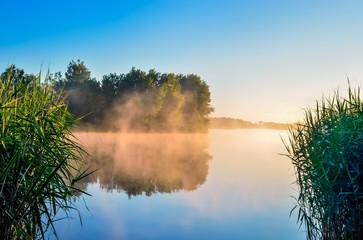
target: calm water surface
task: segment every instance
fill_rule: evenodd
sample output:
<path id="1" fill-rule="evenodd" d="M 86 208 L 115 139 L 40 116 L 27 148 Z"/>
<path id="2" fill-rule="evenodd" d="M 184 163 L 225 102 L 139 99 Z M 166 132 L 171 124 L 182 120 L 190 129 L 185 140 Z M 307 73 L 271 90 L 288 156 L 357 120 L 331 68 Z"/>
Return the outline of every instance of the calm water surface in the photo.
<path id="1" fill-rule="evenodd" d="M 209 134 L 118 134 L 78 133 L 77 137 L 93 157 L 89 160 L 98 171 L 84 181 L 80 187 L 94 196 L 85 198 L 88 210 L 81 199 L 77 204 L 82 214 L 83 227 L 74 212 L 75 219 L 59 221 L 56 225 L 60 239 L 268 239 L 291 240 L 306 239 L 303 231 L 298 229 L 295 216 L 289 217 L 289 213 L 295 202 L 290 196 L 297 195 L 291 184 L 294 180 L 293 169 L 288 159 L 277 154 L 285 152 L 279 136 L 286 136 L 286 131 L 266 130 L 210 130 Z"/>

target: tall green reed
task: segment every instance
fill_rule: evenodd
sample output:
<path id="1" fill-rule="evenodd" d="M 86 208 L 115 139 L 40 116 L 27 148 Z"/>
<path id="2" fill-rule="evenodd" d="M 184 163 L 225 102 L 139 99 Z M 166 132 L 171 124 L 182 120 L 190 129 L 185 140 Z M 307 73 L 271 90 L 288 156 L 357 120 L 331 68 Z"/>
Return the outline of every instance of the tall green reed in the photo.
<path id="1" fill-rule="evenodd" d="M 65 102 L 65 93 L 54 93 L 52 84 L 46 81 L 42 84 L 40 75 L 27 82 L 14 79 L 9 72 L 7 77 L 0 79 L 0 239 L 45 239 L 47 234 L 51 233 L 58 237 L 53 223 L 57 220 L 56 214 L 60 209 L 68 213 L 72 210 L 76 210 L 73 199 L 83 191 L 75 188 L 75 183 L 88 174 L 86 171 L 81 171 L 83 150 L 72 135 L 71 129 L 78 122 L 68 111 Z"/>
<path id="2" fill-rule="evenodd" d="M 295 170 L 299 194 L 296 200 L 297 204 L 292 211 L 298 208 L 298 222 L 305 225 L 307 233 L 307 239 L 363 239 L 363 118 L 363 104 L 360 94 L 360 88 L 353 90 L 349 84 L 348 97 L 342 97 L 337 90 L 331 99 L 325 98 L 313 108 L 307 109 L 305 113 L 305 120 L 294 128 L 290 129 L 289 140 L 284 143 L 288 153 L 287 156 L 292 160 Z"/>

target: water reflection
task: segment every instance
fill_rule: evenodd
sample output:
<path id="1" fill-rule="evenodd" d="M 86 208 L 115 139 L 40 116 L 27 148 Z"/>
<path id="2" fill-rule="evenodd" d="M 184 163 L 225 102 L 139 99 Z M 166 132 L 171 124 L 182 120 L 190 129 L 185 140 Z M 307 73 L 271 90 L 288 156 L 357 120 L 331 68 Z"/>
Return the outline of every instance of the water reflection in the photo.
<path id="1" fill-rule="evenodd" d="M 202 134 L 124 134 L 102 133 L 77 133 L 76 136 L 79 140 L 86 148 L 90 156 L 87 160 L 92 169 L 98 169 L 95 173 L 84 179 L 82 188 L 86 189 L 89 183 L 99 183 L 100 188 L 110 191 L 125 191 L 129 197 L 145 194 L 149 196 L 155 193 L 168 193 L 183 190 L 191 191 L 196 189 L 205 182 L 208 174 L 208 163 L 211 158 L 207 151 L 208 143 L 208 135 Z"/>
<path id="2" fill-rule="evenodd" d="M 297 196 L 291 184 L 295 180 L 290 160 L 278 154 L 285 152 L 279 136 L 286 137 L 285 132 L 269 130 L 242 130 L 210 130 L 208 135 L 201 136 L 177 135 L 98 134 L 88 133 L 76 134 L 80 140 L 94 157 L 90 160 L 99 171 L 87 179 L 84 186 L 93 197 L 86 197 L 87 208 L 81 198 L 76 204 L 82 215 L 82 227 L 76 219 L 69 221 L 58 221 L 56 225 L 60 239 L 174 239 L 215 239 L 300 240 L 305 238 L 305 234 L 295 223 L 296 216 L 288 217 L 294 201 L 290 196 Z M 156 194 L 151 197 L 145 196 L 158 192 L 169 192 L 178 191 L 172 194 Z M 141 193 L 142 196 L 127 198 Z M 211 154 L 214 160 L 209 161 Z M 179 191 L 184 188 L 188 191 Z"/>

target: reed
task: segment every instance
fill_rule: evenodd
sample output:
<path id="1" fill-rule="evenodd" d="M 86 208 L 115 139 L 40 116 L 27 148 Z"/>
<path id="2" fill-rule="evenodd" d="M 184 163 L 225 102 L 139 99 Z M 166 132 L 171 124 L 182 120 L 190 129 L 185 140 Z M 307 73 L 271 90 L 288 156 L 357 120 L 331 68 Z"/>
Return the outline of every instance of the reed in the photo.
<path id="1" fill-rule="evenodd" d="M 57 94 L 53 90 L 53 85 L 46 81 L 42 84 L 40 75 L 26 82 L 12 77 L 10 72 L 7 77 L 0 79 L 0 239 L 45 239 L 50 232 L 58 238 L 53 222 L 58 220 L 55 215 L 60 209 L 68 213 L 75 209 L 74 200 L 82 191 L 76 188 L 74 184 L 86 175 L 87 171 L 80 171 L 83 160 L 82 159 L 83 150 L 74 139 L 71 130 L 78 120 L 73 117 L 68 111 L 65 102 L 65 96 L 62 92 Z"/>
<path id="2" fill-rule="evenodd" d="M 363 239 L 363 172 L 363 104 L 360 94 L 360 88 L 353 90 L 349 84 L 348 97 L 342 97 L 337 90 L 332 98 L 324 98 L 319 104 L 318 100 L 315 107 L 305 110 L 305 120 L 294 128 L 290 129 L 289 140 L 284 142 L 287 151 L 287 155 L 292 161 L 295 171 L 299 194 L 296 200 L 297 204 L 292 211 L 298 210 L 298 222 L 305 225 L 308 239 Z"/>

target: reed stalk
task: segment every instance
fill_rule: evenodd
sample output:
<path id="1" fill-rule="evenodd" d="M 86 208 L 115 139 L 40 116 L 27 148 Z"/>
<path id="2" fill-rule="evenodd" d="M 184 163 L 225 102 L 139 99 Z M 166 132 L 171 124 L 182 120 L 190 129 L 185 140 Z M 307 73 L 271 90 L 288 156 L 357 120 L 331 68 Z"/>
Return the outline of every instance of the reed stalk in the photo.
<path id="1" fill-rule="evenodd" d="M 337 90 L 332 98 L 325 98 L 313 108 L 306 109 L 304 122 L 299 124 L 294 128 L 290 129 L 289 140 L 284 142 L 287 151 L 287 155 L 292 161 L 295 171 L 299 194 L 296 200 L 297 204 L 292 211 L 298 210 L 298 222 L 305 225 L 308 239 L 363 239 L 363 134 L 363 104 L 360 94 L 360 88 L 353 90 L 349 84 L 348 97 L 342 97 Z"/>
<path id="2" fill-rule="evenodd" d="M 46 81 L 42 83 L 40 74 L 27 82 L 13 78 L 10 73 L 0 80 L 0 239 L 43 239 L 50 233 L 58 237 L 53 223 L 58 220 L 55 215 L 60 209 L 68 213 L 72 210 L 76 210 L 74 200 L 82 191 L 76 188 L 74 184 L 86 175 L 87 171 L 80 171 L 83 160 L 82 159 L 83 150 L 73 137 L 71 130 L 78 120 L 69 113 L 65 101 L 65 95 L 61 92 L 56 94 L 53 90 L 53 85 Z"/>

